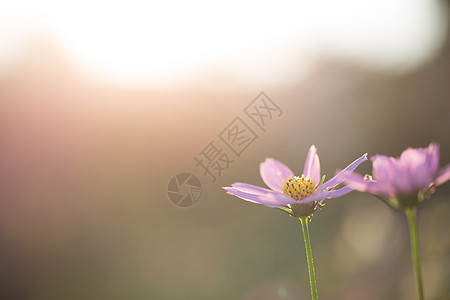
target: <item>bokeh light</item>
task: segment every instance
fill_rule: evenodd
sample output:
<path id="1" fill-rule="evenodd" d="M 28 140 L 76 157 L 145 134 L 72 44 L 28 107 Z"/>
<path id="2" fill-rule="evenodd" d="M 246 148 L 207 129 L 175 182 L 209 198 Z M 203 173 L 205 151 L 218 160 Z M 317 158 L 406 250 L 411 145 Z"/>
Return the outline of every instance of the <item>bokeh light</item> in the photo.
<path id="1" fill-rule="evenodd" d="M 9 2 L 0 13 L 0 24 L 1 36 L 0 61 L 4 66 L 26 47 L 30 36 L 43 35 L 56 41 L 72 64 L 87 76 L 115 84 L 142 85 L 152 83 L 166 86 L 189 81 L 188 77 L 197 77 L 206 72 L 222 72 L 251 84 L 261 84 L 270 85 L 291 82 L 310 71 L 312 62 L 324 54 L 346 58 L 377 68 L 411 69 L 428 60 L 437 52 L 445 39 L 446 12 L 439 1 L 360 1 L 348 0 L 343 2 L 327 1 L 235 1 L 220 2 L 202 1 L 189 2 L 181 1 L 121 1 L 109 2 L 104 0 L 63 2 L 49 0 L 45 1 L 23 1 Z"/>

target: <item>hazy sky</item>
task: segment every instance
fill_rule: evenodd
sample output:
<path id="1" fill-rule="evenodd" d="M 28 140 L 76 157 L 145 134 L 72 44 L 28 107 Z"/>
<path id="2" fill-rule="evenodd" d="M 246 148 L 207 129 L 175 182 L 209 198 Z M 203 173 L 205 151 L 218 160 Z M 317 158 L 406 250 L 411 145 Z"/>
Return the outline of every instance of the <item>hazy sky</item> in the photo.
<path id="1" fill-rule="evenodd" d="M 6 66 L 27 47 L 27 41 L 34 35 L 43 35 L 52 39 L 65 51 L 70 61 L 80 70 L 103 80 L 134 84 L 150 82 L 174 81 L 199 74 L 205 70 L 218 69 L 249 83 L 281 82 L 291 80 L 306 71 L 317 56 L 323 54 L 341 56 L 372 67 L 404 70 L 419 64 L 431 56 L 441 45 L 445 27 L 446 17 L 438 1 L 416 0 L 370 0 L 274 1 L 115 1 L 97 0 L 67 1 L 45 0 L 41 1 L 19 0 L 2 5 L 0 12 L 0 69 Z"/>

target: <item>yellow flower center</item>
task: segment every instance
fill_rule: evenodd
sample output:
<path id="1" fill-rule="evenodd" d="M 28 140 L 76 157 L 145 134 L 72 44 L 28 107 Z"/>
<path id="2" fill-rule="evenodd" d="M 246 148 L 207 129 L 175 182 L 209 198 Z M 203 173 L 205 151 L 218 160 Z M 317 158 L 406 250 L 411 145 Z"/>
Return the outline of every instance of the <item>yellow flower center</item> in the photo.
<path id="1" fill-rule="evenodd" d="M 300 200 L 308 196 L 314 194 L 316 186 L 314 180 L 309 175 L 305 178 L 303 174 L 301 177 L 295 176 L 293 179 L 290 175 L 283 183 L 280 190 L 281 190 L 283 194 L 298 200 Z"/>

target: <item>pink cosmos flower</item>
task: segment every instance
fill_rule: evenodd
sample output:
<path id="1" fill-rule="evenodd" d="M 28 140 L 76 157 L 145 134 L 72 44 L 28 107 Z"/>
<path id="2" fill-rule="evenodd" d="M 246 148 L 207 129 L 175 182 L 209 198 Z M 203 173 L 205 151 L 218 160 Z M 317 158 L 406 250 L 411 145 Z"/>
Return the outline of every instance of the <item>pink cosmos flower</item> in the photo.
<path id="1" fill-rule="evenodd" d="M 439 160 L 439 145 L 435 143 L 431 143 L 427 148 L 409 148 L 403 151 L 400 157 L 396 158 L 380 155 L 376 155 L 371 158 L 373 165 L 373 179 L 369 177 L 369 179 L 355 173 L 344 172 L 343 177 L 345 178 L 344 182 L 356 190 L 363 192 L 368 192 L 382 197 L 391 198 L 413 198 L 417 199 L 418 194 L 429 191 L 432 192 L 434 187 L 442 184 L 450 179 L 450 163 L 438 172 Z"/>
<path id="2" fill-rule="evenodd" d="M 336 188 L 344 179 L 342 175 L 347 172 L 353 172 L 359 164 L 367 160 L 367 153 L 362 156 L 350 164 L 342 171 L 328 181 L 322 184 L 320 170 L 320 163 L 316 148 L 313 144 L 308 151 L 302 176 L 297 176 L 285 165 L 279 161 L 272 158 L 267 158 L 264 162 L 260 164 L 260 173 L 263 180 L 271 190 L 245 183 L 235 183 L 228 187 L 224 187 L 227 193 L 238 197 L 244 200 L 264 205 L 270 207 L 283 207 L 290 210 L 284 210 L 293 213 L 290 209 L 293 205 L 310 203 L 341 196 L 346 194 L 354 189 L 347 186 L 337 189 Z"/>

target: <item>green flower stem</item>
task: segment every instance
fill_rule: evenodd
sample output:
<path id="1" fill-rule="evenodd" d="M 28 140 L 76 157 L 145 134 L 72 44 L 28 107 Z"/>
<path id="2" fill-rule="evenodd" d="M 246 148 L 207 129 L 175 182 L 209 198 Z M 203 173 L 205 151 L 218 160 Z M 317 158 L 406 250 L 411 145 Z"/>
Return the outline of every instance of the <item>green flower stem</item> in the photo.
<path id="1" fill-rule="evenodd" d="M 318 300 L 316 284 L 314 267 L 311 247 L 310 240 L 308 225 L 308 217 L 301 217 L 300 220 L 302 225 L 302 229 L 304 238 L 306 252 L 308 264 L 309 278 L 310 282 L 311 294 L 313 300 Z"/>
<path id="2" fill-rule="evenodd" d="M 420 300 L 424 299 L 422 282 L 420 266 L 419 253 L 418 234 L 416 220 L 416 207 L 411 208 L 407 208 L 405 211 L 408 220 L 410 232 L 411 244 L 412 258 L 414 266 L 417 289 L 418 295 Z"/>

